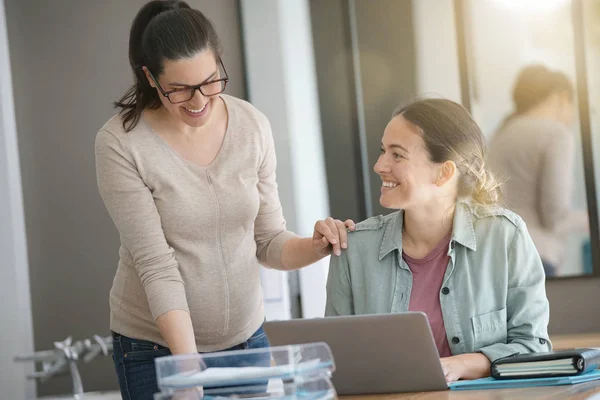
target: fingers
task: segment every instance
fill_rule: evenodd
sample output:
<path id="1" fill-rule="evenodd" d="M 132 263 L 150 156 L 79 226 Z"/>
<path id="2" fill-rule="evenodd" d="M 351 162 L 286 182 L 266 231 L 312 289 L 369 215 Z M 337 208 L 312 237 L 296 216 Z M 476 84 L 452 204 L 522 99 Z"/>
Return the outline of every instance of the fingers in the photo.
<path id="1" fill-rule="evenodd" d="M 339 220 L 334 220 L 335 223 L 340 243 L 340 247 L 343 249 L 347 249 L 347 229 L 345 223 Z"/>
<path id="2" fill-rule="evenodd" d="M 341 254 L 340 241 L 338 229 L 336 222 L 333 218 L 330 217 L 324 220 L 318 221 L 315 225 L 315 232 L 313 238 L 319 240 L 319 243 L 323 248 L 331 245 L 334 254 L 339 255 Z M 345 230 L 345 225 L 343 229 Z"/>
<path id="3" fill-rule="evenodd" d="M 348 248 L 348 231 L 354 231 L 356 226 L 353 220 L 349 219 L 343 222 L 339 220 L 329 217 L 324 220 L 318 221 L 315 225 L 315 231 L 313 237 L 321 250 L 326 247 L 331 246 L 333 254 L 338 256 L 341 255 L 341 250 Z"/>
<path id="4" fill-rule="evenodd" d="M 460 377 L 456 362 L 450 357 L 445 358 L 440 359 L 444 375 L 447 383 L 456 382 Z"/>
<path id="5" fill-rule="evenodd" d="M 354 231 L 356 227 L 354 221 L 350 219 L 347 219 L 344 223 L 345 227 L 350 230 L 353 231 Z"/>
<path id="6" fill-rule="evenodd" d="M 447 383 L 451 383 L 457 381 L 458 379 L 458 378 L 455 374 L 451 373 L 448 373 L 445 377 Z"/>
<path id="7" fill-rule="evenodd" d="M 350 219 L 348 219 L 342 223 L 341 221 L 337 220 L 336 221 L 337 227 L 338 225 L 338 230 L 342 248 L 345 249 L 347 248 L 347 236 L 348 230 L 353 231 L 356 229 L 355 223 Z"/>
<path id="8" fill-rule="evenodd" d="M 341 221 L 329 217 L 325 219 L 325 223 L 328 228 L 328 235 L 325 235 L 332 246 L 333 252 L 336 256 L 341 255 L 341 249 L 340 226 L 344 233 L 346 229 L 344 225 Z"/>
<path id="9" fill-rule="evenodd" d="M 315 225 L 314 230 L 313 239 L 315 242 L 315 246 L 319 252 L 326 249 L 332 241 L 337 242 L 327 222 L 323 220 L 319 220 Z M 324 253 L 329 253 L 329 251 L 325 251 Z"/>

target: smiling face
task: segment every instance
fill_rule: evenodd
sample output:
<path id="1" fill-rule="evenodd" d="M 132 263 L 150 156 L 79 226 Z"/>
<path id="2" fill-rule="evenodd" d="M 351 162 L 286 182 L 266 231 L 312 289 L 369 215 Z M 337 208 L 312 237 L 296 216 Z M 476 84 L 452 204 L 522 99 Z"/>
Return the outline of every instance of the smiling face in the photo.
<path id="1" fill-rule="evenodd" d="M 166 93 L 201 84 L 206 84 L 221 78 L 218 62 L 211 50 L 205 50 L 192 57 L 175 60 L 165 60 L 162 74 L 156 78 L 160 86 Z M 159 94 L 162 105 L 173 119 L 192 127 L 202 127 L 210 121 L 213 109 L 218 99 L 219 95 L 206 96 L 196 89 L 192 98 L 182 103 L 172 104 L 167 97 Z M 145 69 L 148 82 L 160 93 L 159 89 L 146 69 Z M 206 93 L 211 93 L 204 88 L 210 88 L 211 84 L 202 86 L 202 90 Z"/>
<path id="2" fill-rule="evenodd" d="M 374 167 L 374 171 L 381 177 L 382 182 L 380 202 L 383 207 L 394 209 L 407 209 L 428 204 L 444 191 L 450 189 L 446 184 L 454 178 L 456 174 L 454 163 L 450 161 L 439 164 L 431 161 L 424 140 L 416 127 L 406 121 L 401 115 L 397 115 L 389 122 L 384 132 L 380 157 Z"/>

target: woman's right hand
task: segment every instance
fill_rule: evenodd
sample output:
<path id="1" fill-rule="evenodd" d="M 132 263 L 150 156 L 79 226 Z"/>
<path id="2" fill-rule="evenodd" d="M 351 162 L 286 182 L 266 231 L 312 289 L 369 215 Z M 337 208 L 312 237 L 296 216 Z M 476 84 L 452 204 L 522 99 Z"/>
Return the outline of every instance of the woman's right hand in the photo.
<path id="1" fill-rule="evenodd" d="M 318 255 L 322 257 L 329 255 L 332 253 L 339 256 L 341 254 L 341 250 L 347 248 L 347 230 L 355 230 L 355 223 L 349 219 L 344 222 L 329 217 L 324 220 L 317 221 L 314 228 L 313 237 L 313 247 Z"/>
<path id="2" fill-rule="evenodd" d="M 490 375 L 490 366 L 491 364 L 488 358 L 482 353 L 468 353 L 447 357 L 445 357 L 440 359 L 444 373 L 447 382 L 454 382 L 461 379 L 471 380 L 483 378 Z"/>

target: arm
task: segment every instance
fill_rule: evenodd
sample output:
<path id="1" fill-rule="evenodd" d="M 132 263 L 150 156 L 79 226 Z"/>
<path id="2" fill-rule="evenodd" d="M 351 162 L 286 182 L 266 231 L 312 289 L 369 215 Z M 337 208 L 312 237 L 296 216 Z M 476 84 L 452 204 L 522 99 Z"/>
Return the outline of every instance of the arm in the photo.
<path id="1" fill-rule="evenodd" d="M 517 353 L 544 352 L 551 350 L 551 344 L 548 338 L 547 327 L 549 320 L 549 307 L 545 292 L 545 277 L 540 258 L 524 223 L 522 221 L 513 238 L 509 253 L 507 307 L 507 343 L 498 343 L 479 349 L 477 353 L 462 354 L 441 359 L 442 365 L 447 381 L 451 382 L 461 379 L 476 379 L 489 376 L 491 361 Z"/>
<path id="2" fill-rule="evenodd" d="M 142 179 L 129 153 L 112 133 L 101 130 L 97 135 L 95 148 L 97 177 L 100 194 L 109 213 L 120 234 L 122 246 L 131 253 L 154 319 L 157 323 L 163 337 L 174 354 L 196 352 L 194 336 L 183 283 L 173 251 L 165 239 L 160 218 L 150 191 Z"/>
<path id="3" fill-rule="evenodd" d="M 329 217 L 324 220 L 316 221 L 312 238 L 294 238 L 287 241 L 284 246 L 282 252 L 282 264 L 285 270 L 290 270 L 300 268 L 311 264 L 333 253 L 336 257 L 342 255 L 342 249 L 347 249 L 347 229 L 352 230 L 356 229 L 353 220 L 347 220 L 344 222 Z"/>
<path id="4" fill-rule="evenodd" d="M 341 253 L 341 248 L 346 248 L 346 228 L 354 229 L 354 224 L 350 219 L 343 223 L 341 221 L 328 218 L 315 224 L 315 230 L 312 238 L 300 238 L 295 234 L 286 230 L 286 222 L 284 218 L 277 188 L 276 177 L 276 158 L 272 133 L 268 121 L 263 126 L 265 138 L 263 159 L 258 174 L 258 187 L 260 202 L 260 207 L 255 223 L 254 235 L 257 246 L 257 257 L 263 265 L 280 270 L 294 270 L 314 263 L 333 252 Z"/>
<path id="5" fill-rule="evenodd" d="M 266 117 L 262 116 L 265 122 L 261 127 L 264 138 L 263 149 L 263 155 L 258 173 L 258 188 L 260 204 L 254 227 L 254 238 L 257 246 L 256 255 L 261 264 L 274 269 L 285 270 L 282 258 L 284 244 L 292 239 L 297 241 L 301 239 L 293 233 L 286 230 L 286 224 L 280 202 L 276 178 L 276 167 L 277 163 L 271 129 Z"/>
<path id="6" fill-rule="evenodd" d="M 333 316 L 354 315 L 353 299 L 351 283 L 349 271 L 349 265 L 346 250 L 338 257 L 330 257 L 330 263 L 326 290 L 327 296 L 325 312 L 325 316 Z"/>
<path id="7" fill-rule="evenodd" d="M 313 245 L 313 240 L 310 238 L 293 238 L 284 243 L 281 258 L 282 265 L 282 269 L 287 270 L 294 270 L 314 263 L 326 256 L 317 253 Z"/>
<path id="8" fill-rule="evenodd" d="M 491 361 L 516 353 L 546 352 L 551 350 L 551 345 L 548 335 L 547 328 L 549 321 L 549 305 L 545 291 L 545 278 L 541 261 L 534 244 L 523 221 L 522 221 L 513 238 L 508 257 L 507 327 L 507 343 L 499 343 L 479 349 Z"/>

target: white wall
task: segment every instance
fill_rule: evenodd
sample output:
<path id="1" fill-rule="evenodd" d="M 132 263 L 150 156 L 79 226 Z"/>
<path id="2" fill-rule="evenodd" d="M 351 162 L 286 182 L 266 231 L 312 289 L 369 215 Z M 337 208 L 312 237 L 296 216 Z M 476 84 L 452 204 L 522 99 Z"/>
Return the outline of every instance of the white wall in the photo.
<path id="1" fill-rule="evenodd" d="M 0 320 L 2 324 L 0 331 L 0 341 L 2 350 L 0 354 L 0 397 L 7 399 L 29 399 L 35 397 L 35 385 L 25 379 L 26 374 L 32 371 L 32 366 L 27 364 L 15 364 L 12 358 L 17 354 L 31 353 L 33 349 L 33 342 L 28 267 L 23 206 L 15 119 L 4 1 L 0 1 L 0 256 Z"/>
<path id="2" fill-rule="evenodd" d="M 241 10 L 247 71 L 248 93 L 249 100 L 270 119 L 274 135 L 278 164 L 277 172 L 280 195 L 288 228 L 303 236 L 312 236 L 314 222 L 328 216 L 329 212 L 324 159 L 323 153 L 309 8 L 308 0 L 241 0 Z M 325 303 L 325 286 L 328 268 L 328 258 L 300 271 L 300 284 L 303 317 L 323 317 Z M 278 304 L 266 302 L 266 310 L 268 319 L 289 317 L 289 304 L 282 302 Z M 279 283 L 272 284 L 264 283 L 266 299 L 270 297 L 268 290 L 278 284 L 286 286 L 287 281 L 280 278 L 281 272 L 269 271 L 264 274 Z"/>
<path id="3" fill-rule="evenodd" d="M 454 16 L 454 0 L 412 0 L 417 71 L 417 89 L 419 94 L 436 97 L 440 96 L 461 103 L 460 79 L 456 37 L 456 28 Z"/>

